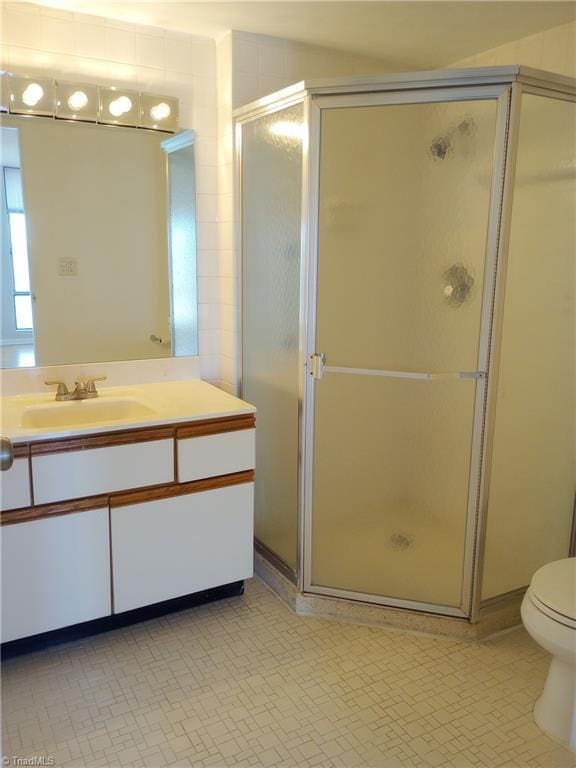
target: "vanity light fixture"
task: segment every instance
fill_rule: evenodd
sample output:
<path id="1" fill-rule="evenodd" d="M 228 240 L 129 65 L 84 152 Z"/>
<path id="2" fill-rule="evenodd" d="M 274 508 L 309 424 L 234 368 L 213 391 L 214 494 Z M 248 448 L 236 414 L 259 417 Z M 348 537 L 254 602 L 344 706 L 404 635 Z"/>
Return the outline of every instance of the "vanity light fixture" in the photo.
<path id="1" fill-rule="evenodd" d="M 178 99 L 168 96 L 147 94 L 121 88 L 57 81 L 51 78 L 21 76 L 0 70 L 0 112 L 49 117 L 59 119 L 150 129 L 171 133 L 178 132 Z"/>
<path id="2" fill-rule="evenodd" d="M 99 87 L 100 103 L 100 122 L 104 123 L 138 127 L 140 123 L 140 95 L 136 92 L 120 89 L 113 87 L 109 88 Z"/>
<path id="3" fill-rule="evenodd" d="M 140 119 L 142 127 L 169 132 L 176 132 L 178 124 L 178 100 L 174 98 L 158 95 L 141 94 L 141 115 Z"/>
<path id="4" fill-rule="evenodd" d="M 54 81 L 48 78 L 29 78 L 17 76 L 12 76 L 8 78 L 9 88 L 9 112 L 15 114 L 28 114 L 40 116 L 53 116 L 55 92 Z"/>
<path id="5" fill-rule="evenodd" d="M 97 86 L 85 84 L 62 82 L 58 81 L 56 87 L 56 117 L 60 119 L 75 120 L 89 122 L 94 122 L 98 121 L 99 115 L 99 103 L 98 90 Z"/>

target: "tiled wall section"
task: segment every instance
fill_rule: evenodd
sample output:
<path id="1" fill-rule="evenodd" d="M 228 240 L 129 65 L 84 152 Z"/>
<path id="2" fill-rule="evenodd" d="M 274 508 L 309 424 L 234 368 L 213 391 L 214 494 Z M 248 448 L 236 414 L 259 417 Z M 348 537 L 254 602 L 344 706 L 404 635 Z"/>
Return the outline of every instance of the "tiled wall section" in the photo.
<path id="1" fill-rule="evenodd" d="M 2 68 L 28 74 L 48 73 L 81 81 L 120 85 L 146 91 L 165 93 L 179 98 L 182 128 L 193 127 L 196 133 L 199 303 L 201 374 L 203 378 L 217 382 L 220 378 L 220 291 L 217 177 L 217 114 L 216 47 L 211 39 L 182 35 L 156 28 L 130 24 L 23 3 L 8 3 L 2 6 Z"/>
<path id="2" fill-rule="evenodd" d="M 237 107 L 304 79 L 364 74 L 374 74 L 390 70 L 383 61 L 334 50 L 311 46 L 277 38 L 234 31 L 232 37 L 233 107 Z"/>
<path id="3" fill-rule="evenodd" d="M 576 77 L 576 22 L 567 24 L 556 27 L 483 52 L 450 65 L 456 67 L 492 66 L 518 64 L 541 69 L 568 76 Z"/>
<path id="4" fill-rule="evenodd" d="M 232 109 L 304 79 L 362 74 L 372 74 L 387 71 L 386 63 L 378 60 L 292 42 L 284 39 L 233 31 L 218 43 L 218 72 L 219 92 L 218 115 L 219 159 L 219 186 L 221 206 L 221 231 L 226 248 L 222 251 L 224 262 L 221 347 L 222 351 L 222 386 L 232 393 L 236 391 L 238 380 L 237 338 L 240 326 L 239 309 L 239 262 L 238 243 L 234 241 L 233 189 L 234 185 L 233 156 Z"/>
<path id="5" fill-rule="evenodd" d="M 220 386 L 231 393 L 237 393 L 237 365 L 239 314 L 239 285 L 233 247 L 234 232 L 233 171 L 233 132 L 231 116 L 232 112 L 232 33 L 228 33 L 217 43 L 218 114 L 218 186 L 219 196 L 218 207 L 220 244 L 219 261 L 221 297 L 219 320 L 220 368 Z"/>

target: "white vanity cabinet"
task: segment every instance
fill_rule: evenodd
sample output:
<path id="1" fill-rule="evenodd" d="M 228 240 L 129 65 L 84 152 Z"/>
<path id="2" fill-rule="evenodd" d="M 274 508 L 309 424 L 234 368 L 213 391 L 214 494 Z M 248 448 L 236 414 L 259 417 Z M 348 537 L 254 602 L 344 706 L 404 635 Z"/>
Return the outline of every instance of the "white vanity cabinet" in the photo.
<path id="1" fill-rule="evenodd" d="M 107 507 L 27 521 L 2 526 L 1 537 L 2 565 L 2 643 L 110 615 L 111 601 L 109 555 L 109 517 Z"/>
<path id="2" fill-rule="evenodd" d="M 121 612 L 252 577 L 253 559 L 253 483 L 249 482 L 206 491 L 182 493 L 174 497 L 128 504 L 121 497 L 111 508 L 112 567 L 115 611 Z"/>
<path id="3" fill-rule="evenodd" d="M 221 587 L 230 594 L 238 594 L 243 580 L 253 575 L 253 502 L 255 417 L 250 413 L 152 427 L 32 442 L 18 445 L 19 456 L 10 471 L 2 473 L 3 500 L 10 507 L 2 513 L 2 642 L 9 642 L 105 617 L 105 623 L 121 623 L 115 615 Z"/>

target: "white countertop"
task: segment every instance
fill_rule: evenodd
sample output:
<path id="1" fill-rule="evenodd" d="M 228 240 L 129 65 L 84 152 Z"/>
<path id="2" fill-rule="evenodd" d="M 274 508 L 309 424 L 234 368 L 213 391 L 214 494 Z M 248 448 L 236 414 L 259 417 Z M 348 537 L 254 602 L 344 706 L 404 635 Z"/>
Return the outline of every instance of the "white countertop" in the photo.
<path id="1" fill-rule="evenodd" d="M 1 434 L 11 439 L 14 444 L 114 431 L 151 427 L 167 424 L 255 413 L 255 407 L 201 380 L 193 379 L 185 381 L 173 381 L 116 387 L 99 387 L 98 401 L 103 402 L 127 398 L 138 401 L 151 410 L 152 416 L 135 420 L 131 418 L 98 421 L 98 423 L 76 423 L 72 425 L 29 428 L 22 426 L 22 415 L 27 408 L 50 405 L 82 408 L 84 403 L 96 401 L 66 401 L 60 404 L 55 402 L 55 393 L 24 394 L 0 398 L 0 424 Z"/>

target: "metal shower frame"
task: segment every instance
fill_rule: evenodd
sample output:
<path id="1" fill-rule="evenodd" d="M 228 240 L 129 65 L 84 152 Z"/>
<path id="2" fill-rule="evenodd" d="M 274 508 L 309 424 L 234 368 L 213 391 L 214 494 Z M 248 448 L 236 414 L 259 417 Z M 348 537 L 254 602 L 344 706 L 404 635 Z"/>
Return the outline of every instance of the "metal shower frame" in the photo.
<path id="1" fill-rule="evenodd" d="M 533 94 L 555 99 L 576 101 L 576 79 L 521 66 L 437 70 L 397 74 L 303 81 L 235 110 L 235 239 L 237 250 L 242 260 L 242 127 L 249 122 L 301 103 L 304 111 L 302 186 L 299 369 L 299 462 L 297 576 L 299 589 L 306 593 L 331 596 L 477 621 L 480 613 L 485 542 L 507 263 L 522 93 Z M 319 176 L 320 172 L 320 110 L 340 107 L 472 100 L 497 100 L 497 110 L 485 266 L 473 425 L 461 601 L 459 608 L 442 605 L 377 596 L 312 585 L 312 510 L 315 366 L 315 335 L 317 280 Z M 238 351 L 240 386 L 242 381 L 241 328 Z"/>

